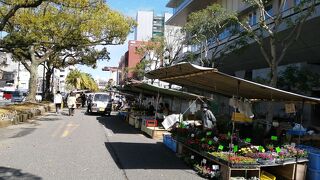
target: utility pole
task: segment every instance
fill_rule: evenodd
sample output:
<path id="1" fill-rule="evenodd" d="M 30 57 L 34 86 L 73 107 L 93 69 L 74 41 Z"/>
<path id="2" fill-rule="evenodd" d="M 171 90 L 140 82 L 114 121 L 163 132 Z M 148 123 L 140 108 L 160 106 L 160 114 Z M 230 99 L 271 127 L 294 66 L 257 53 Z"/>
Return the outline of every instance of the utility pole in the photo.
<path id="1" fill-rule="evenodd" d="M 19 90 L 20 80 L 20 62 L 18 62 L 18 67 L 17 78 L 17 82 L 16 89 Z"/>
<path id="2" fill-rule="evenodd" d="M 45 90 L 45 61 L 43 64 L 43 71 L 42 84 L 42 99 L 44 99 L 45 95 L 44 88 Z"/>

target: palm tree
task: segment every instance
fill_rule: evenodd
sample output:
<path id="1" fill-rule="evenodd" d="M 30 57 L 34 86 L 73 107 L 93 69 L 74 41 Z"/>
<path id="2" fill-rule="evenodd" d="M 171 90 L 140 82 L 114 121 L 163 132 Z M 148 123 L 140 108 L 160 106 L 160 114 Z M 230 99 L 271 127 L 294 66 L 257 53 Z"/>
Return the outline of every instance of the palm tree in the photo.
<path id="1" fill-rule="evenodd" d="M 66 83 L 71 86 L 75 89 L 87 89 L 91 91 L 98 91 L 98 86 L 90 74 L 84 73 L 78 70 L 73 70 L 68 74 L 66 79 Z"/>
<path id="2" fill-rule="evenodd" d="M 77 88 L 78 83 L 79 79 L 81 76 L 81 72 L 78 70 L 73 70 L 69 72 L 66 78 L 66 83 L 75 89 Z"/>

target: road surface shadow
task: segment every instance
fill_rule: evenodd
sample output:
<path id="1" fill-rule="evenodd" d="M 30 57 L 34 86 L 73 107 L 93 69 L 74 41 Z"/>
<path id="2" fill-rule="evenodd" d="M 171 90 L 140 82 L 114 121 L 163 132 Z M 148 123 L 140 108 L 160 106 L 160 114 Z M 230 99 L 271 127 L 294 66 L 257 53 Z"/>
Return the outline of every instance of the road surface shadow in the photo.
<path id="1" fill-rule="evenodd" d="M 119 116 L 115 115 L 110 115 L 112 116 L 103 116 L 97 117 L 97 120 L 108 129 L 109 129 L 115 134 L 141 134 L 141 131 L 138 130 L 131 126 L 123 120 L 121 120 Z"/>
<path id="2" fill-rule="evenodd" d="M 20 131 L 21 132 L 19 132 L 13 136 L 12 136 L 8 138 L 17 138 L 25 136 L 32 133 L 33 132 L 38 128 L 21 128 Z"/>
<path id="3" fill-rule="evenodd" d="M 24 173 L 19 169 L 10 168 L 6 167 L 0 166 L 0 179 L 3 180 L 20 180 L 18 179 L 25 180 L 41 180 L 42 178 L 32 174 L 28 173 Z"/>
<path id="4" fill-rule="evenodd" d="M 158 142 L 154 144 L 146 143 L 133 143 L 111 142 L 105 142 L 105 146 L 112 156 L 113 160 L 116 162 L 117 166 L 121 169 L 191 169 L 185 165 L 180 159 L 176 157 L 174 153 L 165 147 L 162 143 Z"/>

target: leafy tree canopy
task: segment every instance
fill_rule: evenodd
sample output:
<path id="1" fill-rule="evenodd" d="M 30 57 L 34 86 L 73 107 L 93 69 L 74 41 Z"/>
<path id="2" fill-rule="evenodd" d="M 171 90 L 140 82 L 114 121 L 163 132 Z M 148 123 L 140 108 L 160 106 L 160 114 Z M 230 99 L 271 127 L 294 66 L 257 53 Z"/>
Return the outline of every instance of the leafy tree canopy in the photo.
<path id="1" fill-rule="evenodd" d="M 78 70 L 73 70 L 67 75 L 66 79 L 66 83 L 75 89 L 87 89 L 94 92 L 98 91 L 99 89 L 97 84 L 94 80 L 90 74 L 85 73 Z"/>
<path id="2" fill-rule="evenodd" d="M 50 2 L 43 3 L 36 8 L 28 9 L 22 9 L 15 14 L 10 20 L 10 25 L 6 26 L 6 30 L 9 34 L 4 38 L 0 44 L 1 50 L 12 53 L 16 60 L 20 61 L 31 74 L 29 89 L 30 92 L 28 97 L 32 102 L 36 90 L 34 86 L 37 76 L 37 68 L 39 64 L 49 60 L 49 56 L 56 55 L 56 59 L 62 58 L 74 64 L 78 63 L 83 64 L 89 64 L 94 65 L 95 58 L 108 58 L 108 54 L 106 50 L 96 51 L 93 47 L 97 45 L 110 45 L 123 43 L 131 30 L 135 23 L 131 18 L 126 17 L 119 13 L 110 9 L 106 4 L 101 1 L 97 1 L 97 3 L 84 6 L 76 4 L 73 6 L 67 6 Z"/>
<path id="3" fill-rule="evenodd" d="M 100 2 L 98 0 L 92 1 L 94 0 L 80 0 L 82 1 L 76 0 L 1 0 L 0 3 L 0 31 L 2 31 L 5 27 L 10 19 L 11 18 L 15 15 L 18 10 L 28 8 L 35 8 L 45 2 L 50 2 L 55 3 L 58 5 L 81 8 L 93 5 L 98 2 Z"/>

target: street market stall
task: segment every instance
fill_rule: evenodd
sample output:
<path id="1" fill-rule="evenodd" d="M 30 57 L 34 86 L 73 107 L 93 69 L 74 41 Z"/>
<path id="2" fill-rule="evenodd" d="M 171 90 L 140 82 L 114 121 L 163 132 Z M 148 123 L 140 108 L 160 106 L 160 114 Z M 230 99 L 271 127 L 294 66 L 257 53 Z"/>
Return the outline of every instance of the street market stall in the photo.
<path id="1" fill-rule="evenodd" d="M 162 68 L 149 72 L 146 76 L 152 79 L 156 79 L 185 87 L 192 87 L 223 95 L 231 98 L 229 105 L 233 107 L 234 111 L 231 116 L 232 122 L 232 129 L 226 134 L 220 134 L 214 131 L 210 131 L 204 132 L 193 127 L 180 128 L 176 128 L 173 135 L 179 143 L 178 150 L 183 155 L 187 162 L 191 162 L 200 173 L 209 176 L 214 176 L 218 175 L 224 179 L 228 179 L 239 176 L 248 179 L 273 177 L 270 172 L 274 173 L 275 176 L 287 179 L 305 179 L 306 165 L 306 151 L 295 146 L 295 144 L 282 145 L 279 137 L 275 135 L 271 135 L 267 146 L 259 145 L 253 145 L 251 138 L 240 138 L 238 134 L 235 130 L 235 126 L 240 122 L 245 123 L 251 122 L 250 111 L 242 110 L 244 113 L 237 113 L 245 108 L 238 104 L 243 102 L 244 97 L 246 101 L 257 100 L 279 101 L 286 102 L 301 102 L 303 107 L 305 103 L 320 103 L 320 99 L 301 95 L 270 87 L 219 72 L 217 69 L 200 67 L 189 63 L 182 63 L 170 67 Z M 302 115 L 301 117 L 298 132 L 302 130 Z M 300 140 L 300 133 L 298 135 Z"/>
<path id="2" fill-rule="evenodd" d="M 164 115 L 157 109 L 159 109 L 158 105 L 164 102 L 171 107 L 171 113 L 181 113 L 182 109 L 185 109 L 185 106 L 188 106 L 188 102 L 203 98 L 203 97 L 195 94 L 183 92 L 178 90 L 163 88 L 153 85 L 148 84 L 141 82 L 135 81 L 128 84 L 121 90 L 125 91 L 129 91 L 137 93 L 140 100 L 139 104 L 139 108 L 133 109 L 129 115 L 128 120 L 129 124 L 137 128 L 141 128 L 141 132 L 142 131 L 147 134 L 151 137 L 155 139 L 162 139 L 164 133 L 167 133 L 167 131 L 162 125 L 163 118 L 169 114 Z M 156 108 L 152 114 L 146 112 L 148 111 L 146 105 L 150 102 Z"/>

